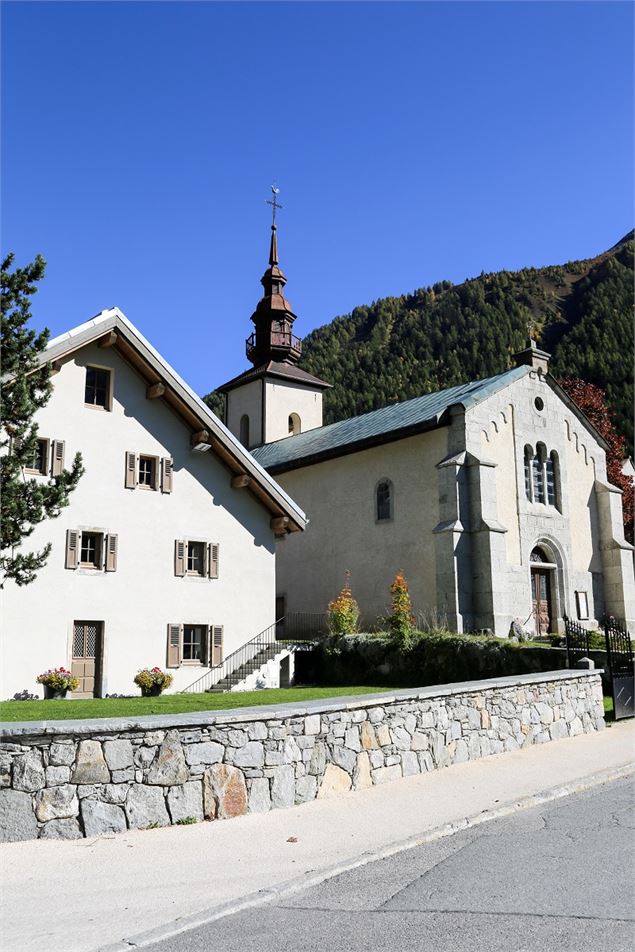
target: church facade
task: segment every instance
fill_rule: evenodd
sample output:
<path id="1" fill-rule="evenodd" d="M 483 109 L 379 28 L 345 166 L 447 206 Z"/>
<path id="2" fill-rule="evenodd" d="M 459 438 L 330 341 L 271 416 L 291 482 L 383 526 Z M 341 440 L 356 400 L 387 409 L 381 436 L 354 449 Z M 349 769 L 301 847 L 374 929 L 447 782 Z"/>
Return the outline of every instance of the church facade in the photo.
<path id="1" fill-rule="evenodd" d="M 593 629 L 609 614 L 633 627 L 635 620 L 633 549 L 624 539 L 620 491 L 606 480 L 606 443 L 549 373 L 549 357 L 531 341 L 512 369 L 491 379 L 471 382 L 323 427 L 321 414 L 322 394 L 328 385 L 297 367 L 302 343 L 293 333 L 294 314 L 283 294 L 285 279 L 279 268 L 274 224 L 269 267 L 262 280 L 265 293 L 252 318 L 256 329 L 246 344 L 252 368 L 219 389 L 225 393 L 227 427 L 248 446 L 256 459 L 305 510 L 310 522 L 304 533 L 279 539 L 277 546 L 277 615 L 294 612 L 324 613 L 349 573 L 365 626 L 379 626 L 390 608 L 389 586 L 398 571 L 405 573 L 420 624 L 441 623 L 458 632 L 486 630 L 505 637 L 515 619 L 534 632 L 562 632 L 566 615 Z"/>

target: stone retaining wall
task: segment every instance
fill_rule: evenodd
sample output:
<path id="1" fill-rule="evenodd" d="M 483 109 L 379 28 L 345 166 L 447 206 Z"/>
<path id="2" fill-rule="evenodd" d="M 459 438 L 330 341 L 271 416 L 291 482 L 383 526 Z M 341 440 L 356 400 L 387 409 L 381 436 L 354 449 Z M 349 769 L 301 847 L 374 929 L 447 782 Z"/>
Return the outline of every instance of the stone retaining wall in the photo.
<path id="1" fill-rule="evenodd" d="M 287 807 L 354 789 L 360 789 L 469 760 L 604 728 L 600 672 L 566 671 L 449 685 L 353 698 L 223 712 L 124 719 L 0 724 L 0 839 L 7 841 L 41 838 L 63 839 L 229 817 Z"/>

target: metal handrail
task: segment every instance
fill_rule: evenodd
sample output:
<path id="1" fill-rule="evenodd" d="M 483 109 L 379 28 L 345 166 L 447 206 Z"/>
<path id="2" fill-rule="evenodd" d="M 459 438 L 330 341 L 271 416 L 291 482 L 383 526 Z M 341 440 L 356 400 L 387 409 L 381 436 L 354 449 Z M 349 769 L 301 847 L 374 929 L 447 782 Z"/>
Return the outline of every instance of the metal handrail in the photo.
<path id="1" fill-rule="evenodd" d="M 281 641 L 276 641 L 276 633 L 277 627 L 283 619 L 279 619 L 252 639 L 241 646 L 225 658 L 220 664 L 216 665 L 194 682 L 183 689 L 178 693 L 199 693 L 209 689 L 245 665 L 249 664 L 263 649 L 270 647 L 277 643 L 282 645 Z"/>

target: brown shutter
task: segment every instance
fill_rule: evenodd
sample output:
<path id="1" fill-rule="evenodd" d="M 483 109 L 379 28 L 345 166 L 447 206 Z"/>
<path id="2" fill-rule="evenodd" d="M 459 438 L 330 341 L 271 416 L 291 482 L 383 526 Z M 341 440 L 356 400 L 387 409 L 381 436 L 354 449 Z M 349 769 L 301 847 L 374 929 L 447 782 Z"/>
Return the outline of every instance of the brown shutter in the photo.
<path id="1" fill-rule="evenodd" d="M 65 567 L 71 569 L 76 569 L 78 565 L 80 534 L 77 530 L 68 529 L 66 536 L 66 556 Z"/>
<path id="2" fill-rule="evenodd" d="M 62 473 L 64 466 L 64 459 L 65 443 L 64 441 L 54 440 L 52 444 L 53 448 L 52 472 L 52 476 L 57 476 Z M 48 456 L 48 444 L 46 450 L 46 459 Z"/>
<path id="3" fill-rule="evenodd" d="M 175 576 L 184 576 L 186 573 L 186 540 L 175 540 Z"/>
<path id="4" fill-rule="evenodd" d="M 171 458 L 164 458 L 162 461 L 162 480 L 161 491 L 164 493 L 172 493 L 173 466 L 173 462 Z"/>
<path id="5" fill-rule="evenodd" d="M 41 475 L 47 476 L 49 471 L 50 455 L 50 451 L 51 445 L 49 439 L 43 439 L 44 446 L 44 450 L 42 456 L 42 464 Z M 63 448 L 62 450 L 62 460 L 63 458 Z"/>
<path id="6" fill-rule="evenodd" d="M 216 666 L 221 664 L 223 659 L 223 626 L 212 626 L 212 651 L 211 666 Z"/>
<path id="7" fill-rule="evenodd" d="M 179 623 L 174 624 L 168 624 L 167 657 L 167 667 L 178 667 L 181 662 L 182 627 Z"/>
<path id="8" fill-rule="evenodd" d="M 135 488 L 137 483 L 137 455 L 133 452 L 128 451 L 125 455 L 125 488 Z"/>
<path id="9" fill-rule="evenodd" d="M 106 537 L 106 549 L 105 568 L 106 572 L 113 572 L 117 570 L 117 562 L 118 536 L 115 534 L 108 534 Z"/>
<path id="10" fill-rule="evenodd" d="M 219 544 L 211 544 L 209 548 L 210 552 L 209 557 L 209 577 L 216 580 L 219 576 Z"/>

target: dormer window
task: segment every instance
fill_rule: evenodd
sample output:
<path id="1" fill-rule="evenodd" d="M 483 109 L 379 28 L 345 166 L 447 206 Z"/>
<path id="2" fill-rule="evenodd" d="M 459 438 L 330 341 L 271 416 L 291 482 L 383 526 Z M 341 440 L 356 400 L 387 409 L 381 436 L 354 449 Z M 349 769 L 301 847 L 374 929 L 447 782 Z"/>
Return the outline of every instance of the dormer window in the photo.
<path id="1" fill-rule="evenodd" d="M 301 420 L 298 414 L 293 413 L 288 416 L 288 435 L 298 435 L 301 431 Z"/>

